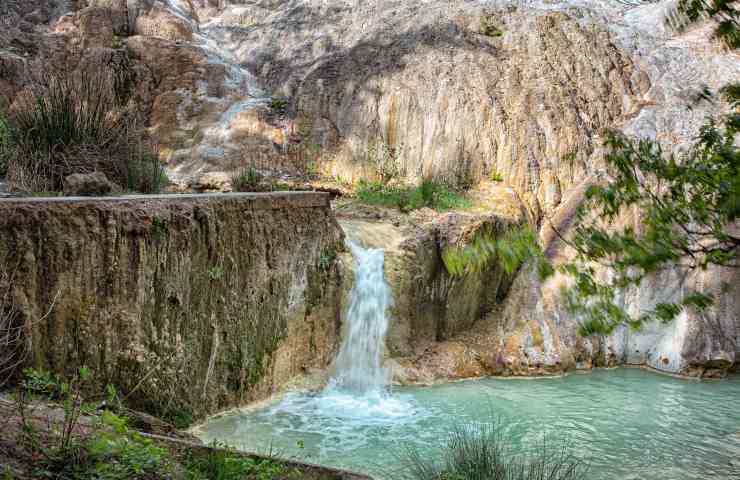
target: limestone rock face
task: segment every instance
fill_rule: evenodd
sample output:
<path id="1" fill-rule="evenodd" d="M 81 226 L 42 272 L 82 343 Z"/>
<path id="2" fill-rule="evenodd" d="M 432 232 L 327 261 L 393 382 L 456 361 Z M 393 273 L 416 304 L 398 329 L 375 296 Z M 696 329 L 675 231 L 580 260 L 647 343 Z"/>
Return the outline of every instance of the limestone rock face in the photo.
<path id="1" fill-rule="evenodd" d="M 78 200 L 54 199 L 0 201 L 0 267 L 14 274 L 11 295 L 28 334 L 29 365 L 71 375 L 81 365 L 89 367 L 101 392 L 108 382 L 117 385 L 137 406 L 164 417 L 185 412 L 199 417 L 269 395 L 297 375 L 329 365 L 339 341 L 340 280 L 338 267 L 319 260 L 343 248 L 342 233 L 331 213 L 327 194 L 304 193 L 300 194 L 249 194 L 151 197 Z"/>
<path id="2" fill-rule="evenodd" d="M 649 323 L 636 332 L 622 326 L 609 336 L 582 337 L 578 335 L 579 320 L 565 309 L 561 291 L 569 287 L 568 279 L 559 274 L 543 283 L 531 266 L 525 266 L 506 290 L 506 296 L 465 329 L 448 338 L 440 338 L 428 345 L 425 351 L 398 359 L 395 364 L 396 379 L 401 382 L 426 382 L 486 375 L 520 376 L 555 375 L 571 370 L 627 365 L 642 366 L 666 373 L 705 378 L 724 377 L 740 360 L 740 273 L 731 268 L 712 268 L 687 274 L 676 270 L 668 270 L 645 279 L 639 288 L 632 288 L 622 293 L 619 299 L 620 305 L 634 316 L 654 308 L 655 304 L 677 302 L 690 290 L 711 294 L 717 299 L 715 304 L 702 312 L 688 308 L 669 324 Z M 550 260 L 556 264 L 571 258 L 572 252 L 553 232 L 549 223 L 541 230 L 541 241 Z M 577 188 L 555 213 L 551 222 L 567 237 L 575 209 L 582 199 L 584 188 Z M 620 220 L 636 225 L 640 222 L 632 216 Z"/>

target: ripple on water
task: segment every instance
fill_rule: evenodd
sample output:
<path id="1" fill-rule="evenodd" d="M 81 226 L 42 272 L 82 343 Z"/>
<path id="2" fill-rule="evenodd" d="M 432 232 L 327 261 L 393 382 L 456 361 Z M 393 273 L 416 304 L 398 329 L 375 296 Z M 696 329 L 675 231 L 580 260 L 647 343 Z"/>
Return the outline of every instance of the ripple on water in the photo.
<path id="1" fill-rule="evenodd" d="M 621 369 L 560 378 L 523 381 L 489 379 L 425 387 L 401 387 L 391 394 L 373 394 L 361 397 L 330 389 L 320 393 L 291 393 L 273 404 L 212 419 L 199 432 L 204 441 L 218 439 L 248 451 L 272 451 L 318 463 L 365 471 L 382 479 L 403 447 L 415 447 L 431 456 L 435 454 L 449 429 L 461 422 L 490 421 L 492 417 L 499 418 L 505 426 L 504 434 L 515 449 L 526 452 L 538 448 L 544 433 L 556 438 L 566 435 L 575 453 L 587 457 L 592 465 L 590 480 L 713 480 L 740 477 L 740 376 L 717 382 L 686 381 L 635 369 Z"/>

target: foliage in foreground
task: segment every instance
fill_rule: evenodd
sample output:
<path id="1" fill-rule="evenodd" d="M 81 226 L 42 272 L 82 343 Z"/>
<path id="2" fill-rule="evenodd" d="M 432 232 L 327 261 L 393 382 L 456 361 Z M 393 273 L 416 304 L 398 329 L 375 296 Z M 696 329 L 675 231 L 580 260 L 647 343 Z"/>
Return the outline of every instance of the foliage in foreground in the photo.
<path id="1" fill-rule="evenodd" d="M 401 455 L 402 470 L 398 476 L 399 480 L 573 480 L 584 479 L 587 472 L 587 464 L 570 454 L 567 447 L 563 444 L 552 448 L 544 440 L 536 454 L 528 456 L 517 455 L 506 442 L 498 423 L 464 425 L 454 428 L 447 437 L 437 458 L 431 459 L 424 457 L 419 451 L 412 449 Z"/>
<path id="2" fill-rule="evenodd" d="M 155 149 L 142 140 L 143 130 L 139 125 L 137 105 L 131 98 L 125 86 L 131 82 L 125 67 L 110 68 L 102 65 L 93 65 L 87 70 L 71 72 L 51 72 L 32 80 L 29 94 L 17 103 L 11 115 L 0 112 L 0 168 L 6 169 L 10 185 L 17 190 L 29 192 L 52 192 L 61 190 L 64 179 L 70 174 L 100 171 L 125 190 L 156 194 L 168 181 Z"/>
<path id="3" fill-rule="evenodd" d="M 631 317 L 616 301 L 617 294 L 626 288 L 638 286 L 647 275 L 673 268 L 685 273 L 694 270 L 706 270 L 710 265 L 739 268 L 740 238 L 732 228 L 740 216 L 740 152 L 737 141 L 740 130 L 740 83 L 730 83 L 719 91 L 734 111 L 718 120 L 708 119 L 691 150 L 680 156 L 664 153 L 657 143 L 646 140 L 634 141 L 612 132 L 605 143 L 611 152 L 607 158 L 613 178 L 606 184 L 592 187 L 577 214 L 577 228 L 571 243 L 577 253 L 576 261 L 560 268 L 574 279 L 574 287 L 565 293 L 568 308 L 582 319 L 580 335 L 610 334 L 617 326 L 625 324 L 637 330 L 648 320 L 671 321 L 685 308 L 704 309 L 713 303 L 713 296 L 698 292 L 687 292 L 677 303 L 659 303 L 651 310 Z M 708 18 L 716 22 L 714 37 L 729 49 L 740 49 L 740 9 L 732 2 L 700 0 L 679 0 L 678 12 L 685 25 Z M 620 217 L 630 211 L 639 211 L 641 223 L 639 229 L 617 227 Z M 606 266 L 611 275 L 607 281 L 596 277 L 595 264 Z M 710 92 L 704 91 L 699 100 L 714 101 Z"/>
<path id="4" fill-rule="evenodd" d="M 116 391 L 109 386 L 104 409 L 100 411 L 96 403 L 87 403 L 83 394 L 91 372 L 82 367 L 72 379 L 65 381 L 47 372 L 27 369 L 15 401 L 20 419 L 20 432 L 14 448 L 23 450 L 32 477 L 71 480 L 87 480 L 160 479 L 183 478 L 189 480 L 266 480 L 300 478 L 301 472 L 269 459 L 255 459 L 242 456 L 220 444 L 214 444 L 215 450 L 179 452 L 129 428 L 129 419 L 108 409 L 117 405 Z M 34 400 L 38 398 L 57 402 L 61 408 L 61 417 L 51 412 L 46 421 L 40 422 L 33 420 L 36 415 Z"/>
<path id="5" fill-rule="evenodd" d="M 282 478 L 301 478 L 301 473 L 296 469 L 291 470 L 280 464 L 266 459 L 256 459 L 240 457 L 228 450 L 222 448 L 218 450 L 212 450 L 207 454 L 191 459 L 187 464 L 187 480 L 268 480 Z M 214 444 L 215 447 L 224 447 L 218 444 Z"/>
<path id="6" fill-rule="evenodd" d="M 566 298 L 570 310 L 582 317 L 581 334 L 608 334 L 621 323 L 637 328 L 652 318 L 665 322 L 673 320 L 684 308 L 691 307 L 701 310 L 713 303 L 711 295 L 688 291 L 678 303 L 659 303 L 652 309 L 632 318 L 617 303 L 617 294 L 627 287 L 638 287 L 647 276 L 672 267 L 684 272 L 707 269 L 709 265 L 726 266 L 739 266 L 740 238 L 731 232 L 731 225 L 740 217 L 740 151 L 733 142 L 738 130 L 728 124 L 721 127 L 709 122 L 702 130 L 697 142 L 689 153 L 679 158 L 665 154 L 657 144 L 646 140 L 632 141 L 614 134 L 608 137 L 607 146 L 612 150 L 607 159 L 614 172 L 613 179 L 606 184 L 593 186 L 587 191 L 585 203 L 577 211 L 575 233 L 569 242 L 576 250 L 576 261 L 561 268 L 574 278 L 574 287 L 567 292 Z M 620 217 L 633 209 L 640 213 L 640 229 L 620 225 Z M 611 273 L 607 280 L 597 278 L 597 263 L 606 266 Z"/>
<path id="7" fill-rule="evenodd" d="M 392 185 L 377 181 L 360 180 L 356 190 L 356 196 L 363 203 L 388 207 L 396 207 L 403 211 L 409 211 L 426 207 L 439 211 L 444 211 L 452 209 L 460 209 L 469 208 L 473 205 L 470 200 L 463 195 L 450 189 L 443 184 L 428 180 L 423 182 L 418 186 Z"/>

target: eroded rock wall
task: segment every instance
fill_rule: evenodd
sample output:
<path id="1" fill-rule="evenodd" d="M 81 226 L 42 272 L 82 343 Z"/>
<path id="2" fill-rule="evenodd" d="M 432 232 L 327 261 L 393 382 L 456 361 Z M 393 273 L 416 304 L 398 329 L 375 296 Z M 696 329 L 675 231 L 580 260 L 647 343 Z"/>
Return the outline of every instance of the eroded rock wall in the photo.
<path id="1" fill-rule="evenodd" d="M 740 363 L 740 272 L 732 268 L 711 268 L 689 272 L 670 268 L 646 278 L 638 288 L 631 288 L 618 295 L 618 304 L 635 317 L 653 309 L 657 303 L 679 303 L 688 292 L 695 291 L 715 296 L 715 304 L 702 311 L 687 307 L 675 320 L 667 323 L 650 322 L 635 331 L 624 325 L 608 336 L 583 337 L 578 334 L 579 320 L 566 309 L 563 293 L 570 285 L 569 278 L 559 274 L 543 282 L 531 264 L 520 269 L 507 291 L 507 295 L 482 316 L 472 317 L 470 326 L 452 336 L 428 344 L 425 351 L 400 359 L 397 380 L 423 382 L 488 375 L 521 376 L 555 375 L 572 370 L 627 365 L 648 367 L 665 373 L 704 378 L 721 378 Z M 550 261 L 556 265 L 572 258 L 573 253 L 553 230 L 552 224 L 566 237 L 572 227 L 575 210 L 582 199 L 584 190 L 594 179 L 585 179 L 581 187 L 575 189 L 540 232 L 540 240 Z M 639 217 L 626 214 L 621 222 L 639 230 Z M 406 265 L 410 273 L 419 267 Z M 607 274 L 606 270 L 597 268 L 597 274 Z M 476 281 L 477 275 L 462 281 Z M 494 263 L 491 273 L 498 268 Z"/>
<path id="2" fill-rule="evenodd" d="M 343 249 L 343 235 L 330 210 L 328 195 L 311 193 L 201 196 L 39 200 L 5 200 L 0 203 L 0 267 L 13 273 L 12 298 L 26 329 L 29 350 L 28 365 L 70 375 L 80 366 L 89 367 L 100 390 L 108 383 L 115 385 L 135 404 L 166 417 L 185 412 L 197 417 L 268 395 L 296 375 L 328 365 L 339 342 L 341 293 L 339 271 L 335 264 L 336 252 Z"/>

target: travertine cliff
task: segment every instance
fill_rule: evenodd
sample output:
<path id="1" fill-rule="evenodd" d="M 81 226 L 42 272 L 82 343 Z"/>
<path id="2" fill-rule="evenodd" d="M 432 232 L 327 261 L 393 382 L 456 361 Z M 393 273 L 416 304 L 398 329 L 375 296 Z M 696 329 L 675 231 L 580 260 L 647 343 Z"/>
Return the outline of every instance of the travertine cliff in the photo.
<path id="1" fill-rule="evenodd" d="M 202 0 L 99 0 L 56 2 L 10 0 L 0 7 L 7 28 L 0 30 L 0 95 L 12 100 L 23 93 L 31 71 L 46 66 L 84 67 L 87 61 L 124 66 L 143 117 L 173 180 L 183 187 L 220 188 L 229 181 L 204 181 L 204 174 L 225 173 L 251 163 L 282 171 L 309 157 L 326 176 L 348 181 L 365 175 L 381 146 L 407 181 L 433 176 L 458 185 L 478 185 L 483 178 L 501 178 L 509 193 L 499 198 L 484 192 L 476 214 L 496 224 L 499 210 L 514 210 L 536 227 L 562 221 L 565 232 L 582 189 L 603 170 L 600 129 L 617 128 L 632 136 L 654 138 L 670 150 L 689 145 L 707 116 L 724 107 L 700 100 L 698 93 L 740 78 L 740 56 L 711 42 L 711 25 L 699 24 L 678 32 L 665 22 L 674 4 L 671 0 L 635 5 L 617 0 L 489 1 Z M 689 312 L 670 325 L 651 325 L 639 333 L 621 331 L 608 338 L 577 338 L 577 321 L 564 313 L 557 294 L 561 278 L 544 285 L 526 270 L 502 283 L 497 275 L 452 283 L 440 269 L 439 248 L 458 237 L 443 218 L 408 217 L 400 229 L 394 220 L 360 217 L 361 222 L 377 223 L 389 254 L 388 275 L 397 294 L 388 348 L 405 366 L 405 379 L 422 381 L 482 374 L 529 375 L 558 372 L 577 366 L 637 363 L 674 373 L 715 376 L 723 374 L 740 356 L 737 273 L 707 271 L 679 282 L 673 273 L 648 280 L 641 290 L 625 293 L 624 303 L 634 309 L 648 308 L 658 299 L 675 298 L 683 287 L 711 291 L 728 284 L 715 308 L 703 314 Z M 568 254 L 543 227 L 542 239 L 553 259 Z"/>
<path id="2" fill-rule="evenodd" d="M 27 329 L 29 365 L 71 375 L 80 365 L 89 367 L 100 390 L 110 381 L 135 404 L 168 418 L 184 411 L 197 417 L 268 395 L 295 376 L 331 362 L 339 339 L 341 291 L 335 253 L 343 249 L 343 235 L 330 211 L 328 195 L 312 193 L 276 194 L 79 199 L 3 200 L 0 204 L 0 266 L 12 272 L 12 301 Z"/>

